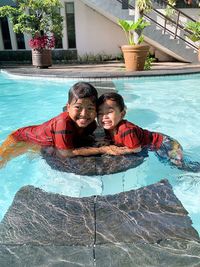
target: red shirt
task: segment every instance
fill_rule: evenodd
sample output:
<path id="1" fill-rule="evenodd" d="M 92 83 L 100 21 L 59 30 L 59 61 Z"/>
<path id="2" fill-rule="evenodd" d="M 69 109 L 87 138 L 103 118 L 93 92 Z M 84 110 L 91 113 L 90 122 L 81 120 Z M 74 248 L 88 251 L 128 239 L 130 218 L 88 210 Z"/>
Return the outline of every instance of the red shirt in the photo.
<path id="1" fill-rule="evenodd" d="M 80 137 L 77 132 L 77 129 L 73 120 L 69 116 L 68 112 L 64 112 L 59 115 L 42 124 L 25 127 L 21 128 L 17 130 L 12 134 L 16 140 L 21 141 L 29 142 L 41 145 L 42 146 L 52 146 L 58 149 L 71 149 L 76 147 L 76 139 L 79 141 Z M 96 122 L 94 121 L 84 129 L 83 136 L 87 135 L 92 134 L 96 127 Z"/>
<path id="2" fill-rule="evenodd" d="M 163 138 L 162 134 L 145 130 L 134 124 L 126 120 L 122 120 L 119 124 L 117 128 L 117 133 L 113 136 L 111 138 L 115 145 L 121 146 L 125 146 L 129 148 L 136 148 L 140 146 L 143 148 L 143 147 L 147 147 L 153 150 L 155 150 L 159 149 L 162 143 Z"/>

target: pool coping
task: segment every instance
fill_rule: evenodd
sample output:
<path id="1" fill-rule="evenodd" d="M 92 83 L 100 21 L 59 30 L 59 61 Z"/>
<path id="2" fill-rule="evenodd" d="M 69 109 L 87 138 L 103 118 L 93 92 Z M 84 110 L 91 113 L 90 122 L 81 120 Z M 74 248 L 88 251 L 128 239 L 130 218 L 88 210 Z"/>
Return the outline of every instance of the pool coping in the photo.
<path id="1" fill-rule="evenodd" d="M 25 66 L 1 66 L 0 70 L 11 75 L 23 77 L 31 77 L 44 78 L 44 77 L 60 79 L 69 79 L 94 80 L 96 81 L 117 79 L 126 78 L 124 79 L 135 78 L 140 78 L 154 76 L 168 76 L 175 75 L 196 74 L 200 73 L 200 64 L 182 63 L 178 62 L 174 63 L 172 62 L 158 63 L 154 63 L 151 70 L 138 71 L 134 72 L 126 72 L 124 69 L 124 64 L 117 62 L 112 63 L 100 64 L 84 64 L 58 65 L 54 65 L 47 69 L 39 69 L 29 65 Z"/>

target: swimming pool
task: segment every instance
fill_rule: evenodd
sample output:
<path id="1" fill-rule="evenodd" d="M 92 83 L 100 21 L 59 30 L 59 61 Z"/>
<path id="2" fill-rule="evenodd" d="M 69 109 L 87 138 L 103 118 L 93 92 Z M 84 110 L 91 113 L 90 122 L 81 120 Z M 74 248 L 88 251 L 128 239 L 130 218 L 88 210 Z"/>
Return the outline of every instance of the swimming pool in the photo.
<path id="1" fill-rule="evenodd" d="M 153 153 L 149 153 L 149 156 L 143 164 L 134 169 L 131 169 L 123 173 L 101 176 L 94 176 L 90 177 L 64 173 L 51 169 L 43 159 L 34 155 L 30 156 L 24 155 L 13 160 L 4 168 L 0 170 L 0 219 L 2 218 L 12 201 L 15 194 L 19 188 L 27 184 L 39 187 L 49 192 L 55 192 L 77 197 L 88 196 L 98 194 L 102 195 L 115 193 L 141 187 L 158 181 L 166 177 L 172 185 L 175 193 L 189 212 L 189 215 L 192 219 L 194 227 L 200 232 L 200 226 L 199 222 L 200 216 L 200 174 L 182 171 L 160 162 Z M 130 79 L 121 79 L 113 80 L 119 93 L 123 95 L 128 109 L 126 118 L 132 121 L 140 126 L 151 130 L 163 132 L 179 140 L 183 146 L 186 154 L 193 160 L 200 161 L 199 157 L 200 149 L 200 130 L 197 125 L 200 125 L 200 94 L 198 87 L 200 75 L 196 75 Z M 9 75 L 0 74 L 0 143 L 4 140 L 9 133 L 19 127 L 40 123 L 60 113 L 67 100 L 67 95 L 68 89 L 77 81 L 73 80 L 60 81 L 29 79 L 18 79 Z"/>

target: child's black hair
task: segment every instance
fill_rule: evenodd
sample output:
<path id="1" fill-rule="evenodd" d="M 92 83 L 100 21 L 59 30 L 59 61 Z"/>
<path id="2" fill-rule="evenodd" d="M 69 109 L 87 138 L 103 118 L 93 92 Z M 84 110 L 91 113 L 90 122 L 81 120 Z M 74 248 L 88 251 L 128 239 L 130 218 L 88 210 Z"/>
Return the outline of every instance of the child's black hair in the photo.
<path id="1" fill-rule="evenodd" d="M 126 108 L 123 98 L 121 95 L 115 92 L 109 92 L 111 93 L 106 93 L 101 95 L 97 101 L 97 108 L 101 105 L 107 101 L 105 100 L 110 100 L 115 101 L 121 112 L 122 111 L 126 109 Z"/>
<path id="2" fill-rule="evenodd" d="M 86 98 L 90 98 L 92 102 L 96 104 L 96 102 L 98 98 L 98 93 L 94 86 L 89 83 L 85 82 L 79 82 L 75 84 L 70 88 L 68 95 L 68 103 L 70 104 L 74 98 L 77 102 L 78 99 Z"/>

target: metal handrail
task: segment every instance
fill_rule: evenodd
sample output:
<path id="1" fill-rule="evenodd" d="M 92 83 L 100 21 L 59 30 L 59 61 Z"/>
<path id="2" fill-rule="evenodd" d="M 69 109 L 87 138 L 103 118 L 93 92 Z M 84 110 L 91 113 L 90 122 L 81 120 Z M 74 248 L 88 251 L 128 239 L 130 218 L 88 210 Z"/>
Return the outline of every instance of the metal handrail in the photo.
<path id="1" fill-rule="evenodd" d="M 182 15 L 190 20 L 195 22 L 195 20 L 191 17 L 185 13 L 175 7 L 169 3 L 167 2 L 169 1 L 163 0 L 159 0 L 162 2 L 166 4 L 166 6 L 170 6 L 173 10 L 177 11 L 177 13 Z"/>
<path id="2" fill-rule="evenodd" d="M 161 0 L 159 1 L 169 6 L 176 12 L 177 12 L 177 17 L 176 21 L 162 13 L 153 7 L 152 10 L 153 11 L 163 18 L 164 22 L 164 26 L 162 25 L 146 14 L 145 13 L 143 14 L 145 18 L 146 18 L 150 21 L 154 22 L 156 25 L 164 30 L 164 34 L 167 31 L 170 35 L 174 37 L 174 39 L 178 38 L 182 40 L 188 45 L 192 47 L 193 49 L 198 50 L 198 47 L 192 42 L 188 40 L 186 40 L 187 35 L 192 33 L 188 30 L 180 23 L 180 15 L 184 16 L 186 18 L 191 21 L 195 22 L 195 20 L 183 12 L 176 8 L 170 4 L 165 0 Z M 172 23 L 175 27 L 174 32 L 167 27 L 167 22 L 168 22 Z M 178 29 L 183 33 L 184 33 L 185 38 L 184 38 L 178 34 Z M 130 4 L 129 5 L 129 9 L 134 9 L 134 6 Z M 115 0 L 117 1 L 122 4 L 122 0 Z M 157 1 L 156 3 L 159 5 L 159 4 Z"/>
<path id="3" fill-rule="evenodd" d="M 145 15 L 145 17 L 152 21 L 161 28 L 165 30 L 163 31 L 166 31 L 172 35 L 174 35 L 174 32 L 162 25 L 153 19 L 151 18 L 147 15 Z M 194 44 L 188 41 L 182 37 L 178 35 L 177 35 L 179 39 L 183 40 L 183 41 L 196 50 L 198 50 L 198 47 L 194 45 Z"/>

